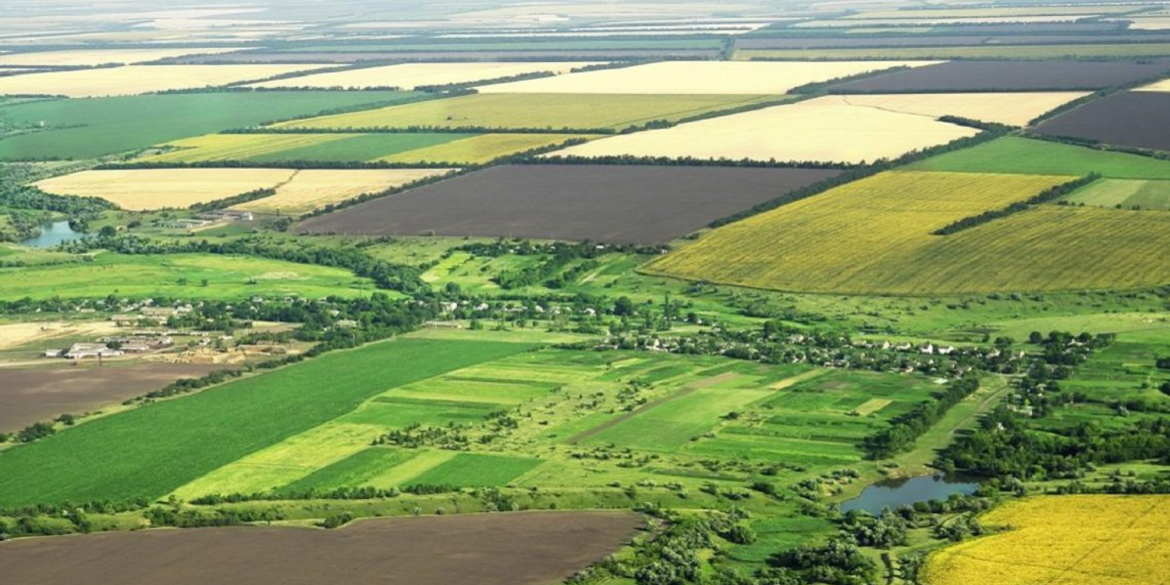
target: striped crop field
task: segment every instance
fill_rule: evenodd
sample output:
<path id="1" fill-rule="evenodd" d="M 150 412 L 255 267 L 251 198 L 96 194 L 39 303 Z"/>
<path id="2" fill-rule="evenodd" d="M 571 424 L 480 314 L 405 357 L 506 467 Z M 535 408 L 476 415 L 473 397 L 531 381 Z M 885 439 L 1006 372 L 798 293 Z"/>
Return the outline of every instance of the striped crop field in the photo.
<path id="1" fill-rule="evenodd" d="M 776 290 L 835 293 L 927 294 L 1127 288 L 1170 282 L 1170 261 L 1156 251 L 1170 245 L 1170 214 L 1051 206 L 1033 208 L 946 236 L 931 235 L 934 231 L 957 220 L 1024 200 L 1071 178 L 1059 176 L 903 172 L 897 171 L 880 174 L 715 230 L 695 242 L 644 267 L 647 273 Z"/>
<path id="2" fill-rule="evenodd" d="M 287 150 L 312 146 L 343 140 L 354 135 L 348 134 L 212 134 L 173 141 L 161 146 L 172 150 L 144 159 L 150 162 L 184 163 L 195 162 L 235 160 L 246 160 Z"/>

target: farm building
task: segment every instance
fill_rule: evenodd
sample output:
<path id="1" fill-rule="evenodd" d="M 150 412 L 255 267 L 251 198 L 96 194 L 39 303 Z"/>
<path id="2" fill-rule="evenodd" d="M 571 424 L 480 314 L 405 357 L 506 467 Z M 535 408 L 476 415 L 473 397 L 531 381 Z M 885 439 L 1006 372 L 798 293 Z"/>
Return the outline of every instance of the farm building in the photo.
<path id="1" fill-rule="evenodd" d="M 103 344 L 97 343 L 77 343 L 72 345 L 64 355 L 65 358 L 72 359 L 103 358 L 116 357 L 124 355 L 124 351 L 112 349 Z"/>

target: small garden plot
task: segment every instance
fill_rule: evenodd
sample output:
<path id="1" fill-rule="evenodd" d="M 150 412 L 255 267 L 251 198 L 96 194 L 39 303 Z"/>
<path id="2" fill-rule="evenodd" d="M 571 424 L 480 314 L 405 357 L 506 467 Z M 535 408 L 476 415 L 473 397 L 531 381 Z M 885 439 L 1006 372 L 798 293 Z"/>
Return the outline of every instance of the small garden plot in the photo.
<path id="1" fill-rule="evenodd" d="M 957 61 L 900 71 L 835 85 L 831 91 L 838 93 L 902 93 L 1028 91 L 1095 90 L 1121 86 L 1170 74 L 1170 59 L 1141 61 L 1112 60 L 1108 61 L 1053 60 L 1049 61 Z M 1003 50 L 1024 50 L 1028 48 L 1004 47 Z"/>
<path id="2" fill-rule="evenodd" d="M 1038 126 L 1035 131 L 1041 134 L 1060 137 L 1068 137 L 1110 145 L 1167 151 L 1170 150 L 1170 133 L 1165 130 L 1170 127 L 1170 92 L 1123 92 L 1089 103 L 1051 119 Z"/>
<path id="3" fill-rule="evenodd" d="M 453 236 L 490 236 L 633 243 L 662 243 L 701 228 L 712 221 L 752 207 L 838 174 L 831 169 L 768 169 L 665 166 L 519 165 L 496 167 L 427 186 L 306 221 L 297 228 L 303 232 L 382 235 L 431 233 Z"/>
<path id="4" fill-rule="evenodd" d="M 354 69 L 309 75 L 251 84 L 250 87 L 269 88 L 308 87 L 325 89 L 332 88 L 364 89 L 368 88 L 387 87 L 409 90 L 421 87 L 472 83 L 538 73 L 565 74 L 576 68 L 597 64 L 593 62 L 568 62 L 500 63 L 496 62 L 438 63 L 412 63 Z"/>
<path id="5" fill-rule="evenodd" d="M 213 87 L 321 68 L 325 65 L 305 65 L 264 64 L 260 65 L 133 65 L 121 67 L 58 71 L 16 76 L 0 77 L 0 94 L 19 95 L 62 95 L 68 97 L 92 97 L 133 95 L 161 91 Z"/>
<path id="6" fill-rule="evenodd" d="M 688 61 L 667 61 L 625 68 L 609 69 L 479 87 L 480 93 L 587 94 L 652 94 L 659 95 L 682 94 L 706 95 L 715 94 L 742 94 L 746 95 L 783 94 L 799 86 L 896 67 L 919 67 L 935 63 L 923 61 L 771 62 Z"/>
<path id="7" fill-rule="evenodd" d="M 627 156 L 739 160 L 737 159 L 855 163 L 897 157 L 910 151 L 935 146 L 978 134 L 975 129 L 936 121 L 928 117 L 849 105 L 836 96 L 826 96 L 807 101 L 689 123 L 666 129 L 648 131 L 607 138 L 557 151 L 553 155 L 587 157 Z"/>

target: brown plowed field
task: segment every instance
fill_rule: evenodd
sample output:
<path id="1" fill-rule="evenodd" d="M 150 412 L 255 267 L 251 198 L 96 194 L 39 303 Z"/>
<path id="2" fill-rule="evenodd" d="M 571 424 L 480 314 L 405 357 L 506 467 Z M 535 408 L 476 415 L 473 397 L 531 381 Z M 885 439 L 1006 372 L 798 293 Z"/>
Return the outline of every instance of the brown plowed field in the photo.
<path id="1" fill-rule="evenodd" d="M 1119 86 L 1160 76 L 1170 73 L 1170 58 L 1143 62 L 1110 61 L 955 61 L 901 71 L 837 85 L 830 88 L 833 93 L 912 93 L 988 91 L 1095 90 Z"/>
<path id="2" fill-rule="evenodd" d="M 122 585 L 126 584 L 205 585 L 211 584 L 296 585 L 344 584 L 349 585 L 543 585 L 558 582 L 616 550 L 634 535 L 641 519 L 632 513 L 586 512 L 539 512 L 367 520 L 333 531 L 303 528 L 251 527 L 141 531 L 18 540 L 0 544 L 0 571 L 5 583 L 28 585 Z"/>
<path id="3" fill-rule="evenodd" d="M 231 369 L 222 365 L 152 363 L 128 365 L 108 365 L 98 368 L 94 362 L 70 367 L 63 359 L 60 367 L 14 368 L 0 368 L 0 432 L 14 431 L 38 421 L 49 420 L 63 414 L 77 414 L 144 394 L 163 387 L 177 379 L 201 377 L 215 370 Z"/>
<path id="4" fill-rule="evenodd" d="M 513 237 L 618 243 L 658 244 L 669 241 L 699 229 L 713 221 L 783 196 L 788 192 L 836 175 L 840 171 L 811 169 L 741 168 L 664 166 L 544 165 L 514 165 L 496 167 L 384 198 L 308 220 L 298 227 L 300 232 L 376 235 L 422 235 Z"/>
<path id="5" fill-rule="evenodd" d="M 1125 92 L 1092 102 L 1047 121 L 1036 128 L 1037 132 L 1042 134 L 1087 139 L 1110 145 L 1170 151 L 1170 104 L 1170 93 L 1160 92 Z"/>

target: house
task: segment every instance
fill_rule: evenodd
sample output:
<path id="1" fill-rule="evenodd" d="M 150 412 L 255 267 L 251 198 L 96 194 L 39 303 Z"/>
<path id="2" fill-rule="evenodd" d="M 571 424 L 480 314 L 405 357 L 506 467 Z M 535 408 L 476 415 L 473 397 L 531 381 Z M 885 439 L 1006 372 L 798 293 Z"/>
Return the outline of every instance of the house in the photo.
<path id="1" fill-rule="evenodd" d="M 102 358 L 123 356 L 124 352 L 120 350 L 109 349 L 106 345 L 98 343 L 75 343 L 63 356 L 70 359 Z"/>

